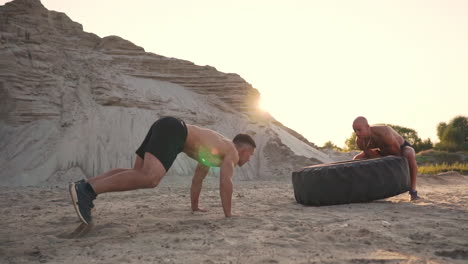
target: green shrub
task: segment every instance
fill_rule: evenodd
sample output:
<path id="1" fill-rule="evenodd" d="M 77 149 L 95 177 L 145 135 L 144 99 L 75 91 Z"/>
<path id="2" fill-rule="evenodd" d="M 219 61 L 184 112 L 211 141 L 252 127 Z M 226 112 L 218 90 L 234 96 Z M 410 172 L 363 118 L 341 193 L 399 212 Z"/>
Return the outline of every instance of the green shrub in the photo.
<path id="1" fill-rule="evenodd" d="M 468 151 L 468 117 L 464 116 L 457 116 L 448 123 L 442 122 L 438 124 L 437 129 L 437 134 L 439 138 L 440 142 L 435 145 L 435 148 L 439 150 L 444 150 L 452 152 L 459 151 Z"/>
<path id="2" fill-rule="evenodd" d="M 450 165 L 456 163 L 463 163 L 468 162 L 468 155 L 467 155 L 462 152 L 453 153 L 444 151 L 426 150 L 427 151 L 422 151 L 416 155 L 416 160 L 419 165 L 438 164 L 440 164 L 445 163 Z"/>

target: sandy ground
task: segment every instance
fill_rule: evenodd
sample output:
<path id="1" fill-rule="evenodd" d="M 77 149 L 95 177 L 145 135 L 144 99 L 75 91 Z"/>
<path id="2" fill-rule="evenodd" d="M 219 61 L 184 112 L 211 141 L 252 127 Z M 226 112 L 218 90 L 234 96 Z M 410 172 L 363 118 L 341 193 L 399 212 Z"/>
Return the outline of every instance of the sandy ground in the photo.
<path id="1" fill-rule="evenodd" d="M 296 203 L 293 196 L 292 186 L 289 181 L 262 181 L 236 182 L 233 200 L 234 211 L 240 217 L 227 219 L 223 217 L 215 178 L 207 179 L 201 197 L 201 205 L 209 208 L 210 212 L 192 214 L 189 209 L 189 179 L 179 177 L 167 178 L 155 189 L 101 195 L 96 202 L 95 228 L 81 238 L 64 238 L 79 225 L 65 188 L 0 188 L 0 263 L 468 263 L 468 176 L 454 175 L 420 176 L 419 192 L 426 199 L 418 203 L 410 203 L 406 194 L 383 200 L 369 203 L 319 207 L 307 207 Z"/>

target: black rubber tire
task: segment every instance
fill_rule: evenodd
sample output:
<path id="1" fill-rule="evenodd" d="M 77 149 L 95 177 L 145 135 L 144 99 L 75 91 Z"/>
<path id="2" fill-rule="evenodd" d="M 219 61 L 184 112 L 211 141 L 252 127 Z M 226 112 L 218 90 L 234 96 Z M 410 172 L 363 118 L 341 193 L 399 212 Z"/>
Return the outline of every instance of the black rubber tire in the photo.
<path id="1" fill-rule="evenodd" d="M 292 182 L 296 201 L 301 204 L 317 206 L 365 202 L 391 197 L 400 194 L 409 190 L 410 184 L 409 168 L 406 158 L 397 156 L 387 156 L 381 158 L 361 160 L 356 160 L 310 166 L 292 173 Z"/>

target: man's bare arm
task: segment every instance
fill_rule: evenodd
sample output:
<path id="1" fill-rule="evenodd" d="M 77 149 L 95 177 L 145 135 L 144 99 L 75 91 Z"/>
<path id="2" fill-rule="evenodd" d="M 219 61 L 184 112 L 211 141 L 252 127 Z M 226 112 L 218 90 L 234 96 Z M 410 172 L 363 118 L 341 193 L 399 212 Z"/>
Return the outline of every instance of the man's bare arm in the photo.
<path id="1" fill-rule="evenodd" d="M 192 181 L 191 190 L 191 205 L 192 211 L 199 211 L 206 212 L 207 210 L 199 208 L 199 197 L 201 192 L 202 186 L 203 181 L 209 171 L 209 167 L 207 167 L 201 164 L 198 164 L 195 171 Z"/>
<path id="2" fill-rule="evenodd" d="M 363 141 L 357 138 L 356 141 L 356 143 L 359 149 L 363 152 L 359 154 L 354 157 L 353 158 L 353 159 L 368 158 L 373 158 L 380 157 L 380 154 L 376 151 L 373 149 L 371 149 L 366 146 L 365 146 Z"/>
<path id="3" fill-rule="evenodd" d="M 232 200 L 233 186 L 232 179 L 234 168 L 234 158 L 225 157 L 221 166 L 220 171 L 220 194 L 223 210 L 226 217 L 232 217 L 231 208 Z"/>

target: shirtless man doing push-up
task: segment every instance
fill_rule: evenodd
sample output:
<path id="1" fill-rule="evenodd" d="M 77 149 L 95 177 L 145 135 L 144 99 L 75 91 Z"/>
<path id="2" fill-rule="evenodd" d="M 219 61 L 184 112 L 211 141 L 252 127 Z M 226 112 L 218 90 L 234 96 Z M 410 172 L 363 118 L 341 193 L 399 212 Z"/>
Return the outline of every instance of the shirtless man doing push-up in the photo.
<path id="1" fill-rule="evenodd" d="M 137 156 L 133 169 L 113 169 L 87 181 L 83 180 L 70 184 L 69 189 L 73 204 L 79 217 L 84 224 L 90 224 L 92 220 L 91 210 L 94 206 L 93 201 L 100 194 L 108 192 L 126 191 L 144 188 L 152 188 L 156 187 L 173 163 L 179 153 L 183 152 L 198 162 L 192 181 L 191 190 L 191 211 L 207 211 L 199 207 L 198 203 L 203 181 L 208 173 L 210 167 L 220 167 L 220 194 L 222 206 L 226 217 L 232 217 L 231 202 L 233 190 L 232 178 L 235 165 L 241 166 L 249 161 L 256 147 L 254 140 L 247 134 L 239 134 L 231 141 L 214 131 L 193 125 L 185 124 L 182 120 L 172 117 L 165 117 L 156 121 L 151 127 L 143 142 L 136 152 Z"/>
<path id="2" fill-rule="evenodd" d="M 411 188 L 409 192 L 411 201 L 421 199 L 417 194 L 416 187 L 416 178 L 418 169 L 415 157 L 415 151 L 409 142 L 408 142 L 394 130 L 391 127 L 383 125 L 373 126 L 369 126 L 367 119 L 361 116 L 355 119 L 353 123 L 353 128 L 356 134 L 356 142 L 358 146 L 362 151 L 362 152 L 356 155 L 353 159 L 373 158 L 390 155 L 403 156 L 407 159 L 409 165 L 411 182 Z"/>

